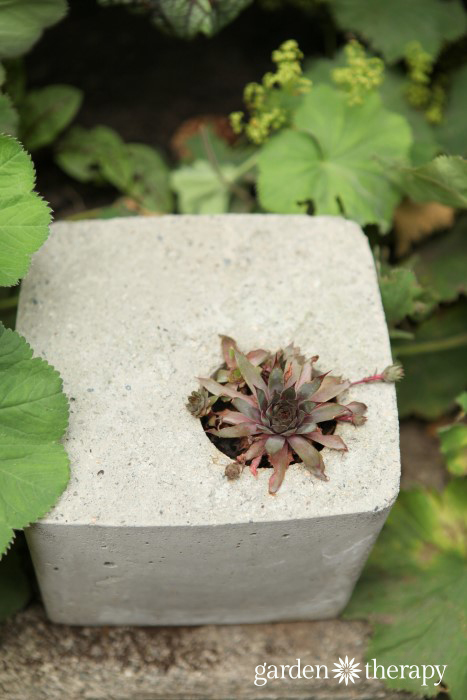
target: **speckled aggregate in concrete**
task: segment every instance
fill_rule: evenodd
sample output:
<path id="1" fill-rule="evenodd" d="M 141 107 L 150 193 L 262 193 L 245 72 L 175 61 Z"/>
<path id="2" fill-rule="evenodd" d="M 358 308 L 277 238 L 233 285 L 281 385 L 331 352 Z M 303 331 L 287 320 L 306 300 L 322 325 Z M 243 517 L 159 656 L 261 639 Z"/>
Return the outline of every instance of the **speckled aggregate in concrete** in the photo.
<path id="1" fill-rule="evenodd" d="M 307 354 L 320 354 L 320 367 L 356 379 L 391 363 L 389 342 L 372 257 L 365 236 L 355 224 L 333 217 L 254 215 L 174 216 L 55 224 L 49 241 L 36 256 L 21 293 L 18 327 L 36 351 L 61 371 L 72 410 L 66 445 L 73 471 L 67 491 L 52 512 L 28 533 L 47 608 L 53 619 L 74 623 L 187 624 L 323 617 L 335 614 L 345 603 L 364 560 L 396 496 L 400 469 L 395 389 L 389 385 L 354 386 L 348 397 L 368 404 L 368 421 L 363 427 L 339 426 L 337 430 L 348 444 L 349 452 L 323 451 L 330 481 L 315 481 L 300 465 L 292 465 L 276 498 L 267 494 L 268 469 L 256 479 L 246 472 L 233 484 L 223 477 L 229 459 L 208 442 L 199 423 L 185 410 L 186 395 L 198 385 L 193 377 L 212 373 L 221 362 L 218 333 L 233 335 L 244 350 L 261 347 L 273 350 L 292 341 Z M 284 599 L 280 590 L 289 585 L 294 594 Z"/>

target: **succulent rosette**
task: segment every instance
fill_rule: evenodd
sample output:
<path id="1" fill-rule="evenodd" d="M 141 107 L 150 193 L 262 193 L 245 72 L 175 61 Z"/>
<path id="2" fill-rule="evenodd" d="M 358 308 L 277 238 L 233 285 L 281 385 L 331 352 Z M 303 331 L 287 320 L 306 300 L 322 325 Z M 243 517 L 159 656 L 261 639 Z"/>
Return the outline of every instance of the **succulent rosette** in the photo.
<path id="1" fill-rule="evenodd" d="M 327 480 L 323 458 L 318 446 L 339 450 L 348 450 L 341 436 L 325 433 L 320 425 L 329 421 L 344 422 L 360 425 L 365 421 L 366 404 L 354 401 L 346 404 L 338 402 L 339 396 L 354 384 L 369 381 L 393 381 L 403 375 L 400 367 L 387 368 L 380 376 L 376 374 L 354 383 L 318 370 L 316 366 L 317 356 L 307 359 L 292 345 L 273 354 L 258 349 L 245 355 L 240 352 L 234 340 L 226 336 L 221 336 L 225 367 L 218 371 L 216 378 L 200 378 L 202 399 L 189 400 L 188 407 L 192 414 L 204 418 L 207 432 L 220 438 L 241 438 L 242 449 L 236 460 L 241 464 L 248 464 L 254 475 L 265 455 L 273 469 L 269 482 L 269 490 L 272 495 L 279 490 L 290 463 L 301 461 L 307 470 L 319 479 Z M 200 409 L 199 413 L 193 410 L 195 403 Z"/>

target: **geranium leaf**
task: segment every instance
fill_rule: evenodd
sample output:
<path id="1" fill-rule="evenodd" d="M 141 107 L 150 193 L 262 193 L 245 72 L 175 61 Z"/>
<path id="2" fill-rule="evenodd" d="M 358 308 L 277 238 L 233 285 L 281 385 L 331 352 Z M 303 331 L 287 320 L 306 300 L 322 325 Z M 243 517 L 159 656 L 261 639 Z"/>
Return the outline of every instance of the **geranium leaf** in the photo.
<path id="1" fill-rule="evenodd" d="M 347 618 L 369 617 L 375 624 L 375 632 L 367 651 L 367 659 L 377 658 L 378 663 L 384 666 L 406 664 L 448 664 L 442 681 L 449 687 L 451 700 L 464 700 L 467 692 L 467 675 L 465 669 L 465 650 L 467 643 L 465 624 L 465 612 L 467 608 L 467 553 L 465 533 L 467 526 L 467 480 L 453 480 L 442 493 L 423 491 L 402 492 L 393 509 L 368 563 L 345 614 Z M 391 687 L 423 694 L 438 695 L 440 687 L 421 687 L 422 679 L 411 679 L 406 673 L 404 678 L 384 681 Z"/>
<path id="2" fill-rule="evenodd" d="M 0 135 L 0 286 L 8 286 L 16 284 L 20 277 L 24 276 L 29 266 L 31 254 L 37 250 L 47 238 L 51 218 L 48 206 L 37 194 L 31 191 L 35 180 L 34 169 L 30 158 L 17 141 L 11 137 Z"/>
<path id="3" fill-rule="evenodd" d="M 436 57 L 445 41 L 454 41 L 466 31 L 466 18 L 461 3 L 454 0 L 447 2 L 439 0 L 393 0 L 389 3 L 383 1 L 353 0 L 331 0 L 331 6 L 340 27 L 346 31 L 353 31 L 366 40 L 377 50 L 382 52 L 387 62 L 392 63 L 404 57 L 407 45 L 415 41 L 419 42 L 424 50 Z"/>
<path id="4" fill-rule="evenodd" d="M 262 206 L 271 211 L 283 213 L 304 212 L 312 202 L 315 214 L 344 215 L 362 224 L 378 224 L 384 232 L 390 227 L 394 208 L 402 196 L 394 182 L 388 179 L 383 162 L 387 159 L 406 161 L 412 142 L 410 127 L 404 117 L 385 111 L 377 94 L 370 94 L 362 106 L 349 106 L 345 95 L 330 87 L 321 84 L 304 97 L 294 116 L 295 130 L 288 129 L 271 138 L 261 151 L 259 161 L 258 193 Z"/>
<path id="5" fill-rule="evenodd" d="M 71 86 L 58 84 L 31 91 L 26 96 L 20 103 L 19 108 L 21 121 L 20 138 L 25 147 L 31 151 L 45 146 L 53 142 L 60 133 L 65 129 L 75 116 L 81 105 L 83 94 L 81 90 Z"/>
<path id="6" fill-rule="evenodd" d="M 14 535 L 12 530 L 25 527 L 48 512 L 67 484 L 69 475 L 67 455 L 62 445 L 57 443 L 66 429 L 68 418 L 68 402 L 62 391 L 62 382 L 57 372 L 41 358 L 31 358 L 32 353 L 25 340 L 15 332 L 0 325 L 0 555 Z"/>
<path id="7" fill-rule="evenodd" d="M 43 30 L 63 18 L 67 10 L 66 0 L 0 0 L 0 58 L 7 58 L 19 56 L 29 50 L 34 43 L 38 40 Z"/>

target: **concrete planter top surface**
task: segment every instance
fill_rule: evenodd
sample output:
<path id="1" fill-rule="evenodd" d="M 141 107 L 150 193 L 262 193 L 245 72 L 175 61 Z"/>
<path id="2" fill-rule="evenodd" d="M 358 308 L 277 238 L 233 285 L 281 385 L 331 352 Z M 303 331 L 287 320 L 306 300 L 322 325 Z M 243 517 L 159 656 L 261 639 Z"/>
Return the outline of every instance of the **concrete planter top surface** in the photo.
<path id="1" fill-rule="evenodd" d="M 395 394 L 393 385 L 363 385 L 352 388 L 347 397 L 368 404 L 368 422 L 363 426 L 339 425 L 337 431 L 350 447 L 346 454 L 324 449 L 328 483 L 312 478 L 301 465 L 291 465 L 277 497 L 268 495 L 269 470 L 262 469 L 257 480 L 246 470 L 238 482 L 227 482 L 223 469 L 231 460 L 217 450 L 204 435 L 201 425 L 185 409 L 186 395 L 198 386 L 194 376 L 209 376 L 221 363 L 218 333 L 232 335 L 244 351 L 258 347 L 275 350 L 293 341 L 306 355 L 319 354 L 321 368 L 356 380 L 391 363 L 390 346 L 372 256 L 365 236 L 355 224 L 332 217 L 256 215 L 136 218 L 54 224 L 50 239 L 36 256 L 21 293 L 18 327 L 35 350 L 60 371 L 72 406 L 67 443 L 73 473 L 67 491 L 42 523 L 154 526 L 262 522 L 386 510 L 397 496 L 400 470 Z"/>

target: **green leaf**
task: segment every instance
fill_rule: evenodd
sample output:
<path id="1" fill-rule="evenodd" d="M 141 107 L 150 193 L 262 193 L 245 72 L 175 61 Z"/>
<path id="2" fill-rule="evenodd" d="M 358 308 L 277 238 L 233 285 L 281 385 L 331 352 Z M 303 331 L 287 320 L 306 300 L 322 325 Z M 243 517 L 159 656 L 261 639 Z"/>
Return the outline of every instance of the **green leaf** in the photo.
<path id="1" fill-rule="evenodd" d="M 34 185 L 35 177 L 34 170 L 30 157 L 13 138 L 0 135 L 0 286 L 8 286 L 16 284 L 20 278 L 24 276 L 29 266 L 31 254 L 37 250 L 47 238 L 51 218 L 48 206 L 37 194 L 31 191 Z"/>
<path id="2" fill-rule="evenodd" d="M 375 623 L 374 632 L 367 651 L 367 660 L 376 658 L 379 665 L 447 665 L 443 680 L 448 687 L 451 700 L 464 700 L 467 694 L 467 675 L 465 666 L 467 590 L 467 552 L 465 535 L 467 526 L 467 480 L 453 480 L 442 493 L 423 491 L 402 492 L 372 553 L 345 614 L 347 618 L 368 618 Z M 409 679 L 405 673 L 405 678 L 384 681 L 390 687 L 411 691 L 424 695 L 437 695 L 441 689 L 431 684 L 421 688 L 422 679 Z"/>
<path id="3" fill-rule="evenodd" d="M 276 212 L 293 213 L 306 211 L 308 202 L 313 201 L 315 214 L 342 214 L 362 224 L 378 223 L 383 231 L 387 231 L 390 225 L 394 208 L 401 197 L 399 189 L 387 178 L 383 161 L 388 158 L 404 161 L 408 156 L 411 143 L 410 127 L 402 116 L 385 111 L 377 94 L 370 94 L 362 106 L 349 106 L 344 94 L 321 84 L 304 97 L 301 105 L 295 113 L 294 122 L 298 131 L 286 130 L 271 138 L 260 153 L 258 187 L 260 201 L 265 209 Z"/>
<path id="4" fill-rule="evenodd" d="M 181 214 L 215 214 L 226 213 L 229 209 L 229 204 L 231 196 L 229 185 L 236 173 L 236 168 L 232 165 L 220 165 L 218 173 L 206 160 L 198 160 L 191 164 L 181 166 L 171 174 L 171 184 L 178 197 L 178 207 Z"/>
<path id="5" fill-rule="evenodd" d="M 448 154 L 456 155 L 467 156 L 467 121 L 465 118 L 467 111 L 467 65 L 465 65 L 453 74 L 452 78 L 451 87 L 448 93 L 447 103 L 444 110 L 443 121 L 436 130 L 437 137 L 440 142 Z"/>
<path id="6" fill-rule="evenodd" d="M 40 37 L 43 30 L 63 18 L 67 11 L 67 5 L 66 0 L 0 0 L 0 58 L 15 57 L 27 52 Z"/>
<path id="7" fill-rule="evenodd" d="M 418 303 L 424 292 L 419 283 L 413 271 L 402 267 L 388 267 L 380 274 L 379 281 L 382 299 L 388 325 L 393 325 L 398 323 L 407 316 L 413 315 L 418 309 Z"/>
<path id="8" fill-rule="evenodd" d="M 170 212 L 173 208 L 173 199 L 169 182 L 169 169 L 161 155 L 153 148 L 143 144 L 131 143 L 127 145 L 127 156 L 130 162 L 131 176 L 126 192 L 128 196 L 134 199 L 144 208 L 153 212 Z"/>
<path id="9" fill-rule="evenodd" d="M 13 530 L 23 528 L 47 513 L 66 486 L 69 476 L 67 455 L 62 445 L 57 442 L 64 434 L 68 421 L 68 402 L 62 391 L 62 382 L 57 372 L 41 358 L 32 358 L 32 352 L 24 339 L 15 332 L 0 326 L 0 554 L 13 536 Z"/>
<path id="10" fill-rule="evenodd" d="M 452 230 L 430 240 L 418 250 L 414 262 L 414 270 L 421 284 L 429 290 L 438 301 L 448 302 L 456 300 L 460 294 L 467 293 L 467 219 L 463 216 L 455 225 Z"/>
<path id="11" fill-rule="evenodd" d="M 30 91 L 20 103 L 19 107 L 20 115 L 20 137 L 25 147 L 31 151 L 48 145 L 53 142 L 56 138 L 69 124 L 73 119 L 81 106 L 83 95 L 82 91 L 72 86 L 56 84 L 41 89 Z"/>
<path id="12" fill-rule="evenodd" d="M 438 434 L 440 441 L 440 448 L 445 460 L 448 471 L 456 477 L 467 476 L 467 426 L 465 418 L 467 410 L 467 393 L 465 390 L 456 400 L 461 407 L 462 411 L 456 423 L 438 428 Z"/>
<path id="13" fill-rule="evenodd" d="M 413 145 L 411 151 L 411 160 L 413 165 L 420 165 L 432 159 L 442 150 L 437 138 L 436 131 L 427 121 L 423 113 L 411 106 L 406 98 L 405 93 L 408 84 L 406 76 L 398 71 L 389 69 L 385 71 L 383 82 L 379 89 L 383 104 L 390 111 L 399 113 L 406 118 L 412 130 L 413 138 Z"/>
<path id="14" fill-rule="evenodd" d="M 169 186 L 169 171 L 163 159 L 156 150 L 143 144 L 125 143 L 115 131 L 105 126 L 98 126 L 90 130 L 75 126 L 59 143 L 56 154 L 56 160 L 60 167 L 71 176 L 83 182 L 93 182 L 100 184 L 107 182 L 129 197 L 133 198 L 142 208 L 164 213 L 172 210 L 172 197 Z"/>
<path id="15" fill-rule="evenodd" d="M 239 165 L 243 163 L 255 153 L 255 148 L 250 146 L 238 145 L 232 146 L 225 140 L 219 137 L 211 125 L 207 124 L 201 126 L 193 135 L 186 139 L 183 150 L 187 154 L 181 158 L 185 162 L 189 163 L 198 160 L 209 160 L 209 157 L 220 165 L 227 164 Z"/>
<path id="16" fill-rule="evenodd" d="M 21 564 L 21 560 L 17 551 L 13 550 L 0 560 L 0 622 L 24 607 L 27 603 L 31 595 L 31 591 L 28 578 Z M 1 532 L 0 533 L 0 551 L 2 551 Z"/>
<path id="17" fill-rule="evenodd" d="M 17 132 L 18 122 L 18 115 L 12 104 L 12 103 L 8 95 L 0 93 L 0 133 L 7 134 L 13 136 L 15 136 Z"/>
<path id="18" fill-rule="evenodd" d="M 466 16 L 461 4 L 456 0 L 394 0 L 390 2 L 365 0 L 331 0 L 330 4 L 340 28 L 356 33 L 371 44 L 374 49 L 381 52 L 390 64 L 404 57 L 407 45 L 415 41 L 419 42 L 423 49 L 434 57 L 438 55 L 445 41 L 452 41 L 460 37 L 466 30 Z"/>
<path id="19" fill-rule="evenodd" d="M 252 0 L 218 0 L 214 3 L 209 0 L 158 0 L 152 15 L 154 23 L 161 29 L 182 38 L 190 39 L 199 34 L 211 36 L 235 19 L 240 12 L 250 4 Z"/>
<path id="20" fill-rule="evenodd" d="M 431 162 L 414 168 L 396 167 L 403 176 L 402 188 L 413 200 L 419 202 L 436 201 L 442 204 L 456 208 L 467 208 L 467 161 L 460 157 L 452 156 L 439 156 Z"/>
<path id="21" fill-rule="evenodd" d="M 397 384 L 399 411 L 401 418 L 413 414 L 422 418 L 434 420 L 450 409 L 460 389 L 465 385 L 467 361 L 467 301 L 461 299 L 456 305 L 441 310 L 419 325 L 415 332 L 414 340 L 404 341 L 400 340 L 392 344 L 393 354 L 402 362 L 405 372 L 404 380 Z"/>
<path id="22" fill-rule="evenodd" d="M 383 83 L 377 88 L 383 104 L 388 111 L 398 113 L 407 120 L 412 130 L 413 142 L 410 154 L 412 164 L 417 165 L 425 163 L 436 156 L 442 150 L 435 136 L 435 130 L 427 121 L 423 113 L 410 105 L 404 94 L 408 83 L 405 74 L 395 69 L 385 69 Z M 337 52 L 333 59 L 313 59 L 308 62 L 304 76 L 310 79 L 315 87 L 320 83 L 333 84 L 332 75 L 333 70 L 346 64 L 345 52 L 342 50 Z"/>

